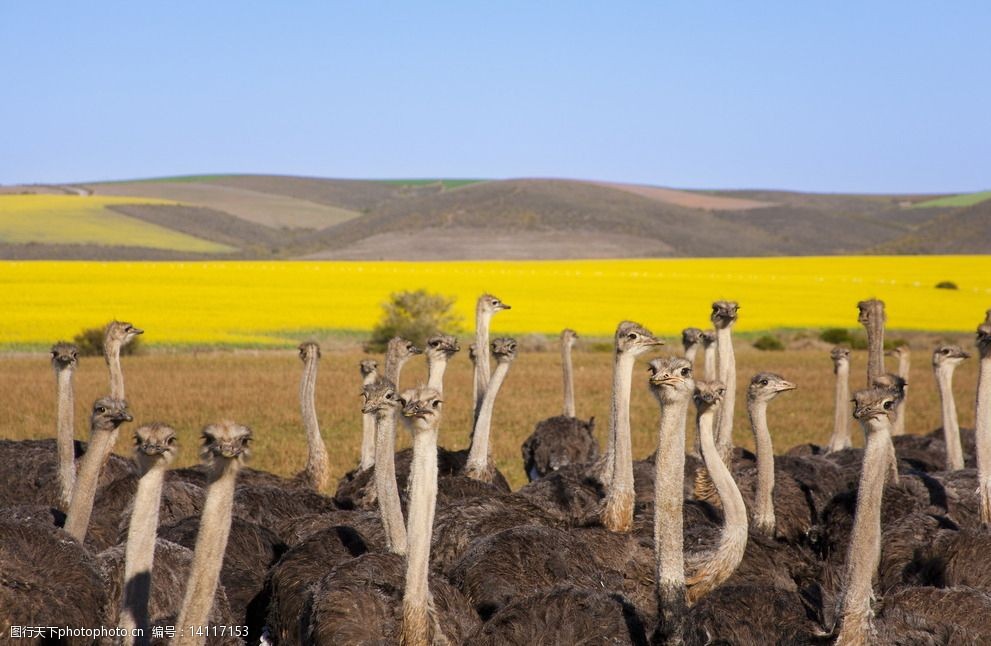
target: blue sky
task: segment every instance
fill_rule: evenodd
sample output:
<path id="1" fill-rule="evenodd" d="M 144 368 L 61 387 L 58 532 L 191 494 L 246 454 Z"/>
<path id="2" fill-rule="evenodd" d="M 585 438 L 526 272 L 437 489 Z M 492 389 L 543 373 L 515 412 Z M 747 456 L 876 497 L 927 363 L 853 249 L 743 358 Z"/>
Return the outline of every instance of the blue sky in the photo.
<path id="1" fill-rule="evenodd" d="M 991 188 L 991 44 L 991 2 L 611 2 L 443 2 L 421 3 L 351 2 L 131 2 L 0 2 L 0 183 L 63 182 L 200 173 L 247 172 L 339 177 L 571 177 L 702 188 L 762 187 L 834 192 L 956 192 Z"/>

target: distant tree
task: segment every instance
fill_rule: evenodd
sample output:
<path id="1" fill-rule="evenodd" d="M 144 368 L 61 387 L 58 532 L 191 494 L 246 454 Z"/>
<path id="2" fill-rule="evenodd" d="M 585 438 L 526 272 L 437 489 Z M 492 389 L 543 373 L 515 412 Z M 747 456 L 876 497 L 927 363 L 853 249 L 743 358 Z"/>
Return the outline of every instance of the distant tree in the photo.
<path id="1" fill-rule="evenodd" d="M 954 282 L 950 281 L 941 281 L 934 286 L 938 289 L 944 289 L 957 290 L 958 286 Z"/>
<path id="2" fill-rule="evenodd" d="M 391 338 L 398 336 L 408 339 L 421 347 L 430 336 L 440 333 L 455 334 L 462 330 L 462 318 L 452 311 L 456 298 L 433 294 L 423 289 L 412 291 L 403 291 L 392 293 L 387 302 L 383 304 L 383 315 L 374 328 L 365 349 L 371 352 L 382 352 Z"/>
<path id="3" fill-rule="evenodd" d="M 756 349 L 764 351 L 779 351 L 784 350 L 784 345 L 776 336 L 770 335 L 764 335 L 754 341 L 753 345 Z"/>
<path id="4" fill-rule="evenodd" d="M 77 347 L 81 356 L 98 356 L 102 355 L 104 350 L 103 345 L 105 332 L 105 328 L 100 327 L 98 328 L 88 328 L 84 329 L 73 338 L 73 342 Z M 136 337 L 121 348 L 121 355 L 129 355 L 140 354 L 142 350 L 140 337 Z"/>

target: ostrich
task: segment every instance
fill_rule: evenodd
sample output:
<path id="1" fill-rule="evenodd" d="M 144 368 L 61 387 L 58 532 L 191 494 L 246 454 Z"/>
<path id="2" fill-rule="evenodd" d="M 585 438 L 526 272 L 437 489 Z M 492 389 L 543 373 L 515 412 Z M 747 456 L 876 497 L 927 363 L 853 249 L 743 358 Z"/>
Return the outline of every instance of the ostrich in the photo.
<path id="1" fill-rule="evenodd" d="M 893 436 L 905 435 L 905 416 L 904 412 L 907 399 L 909 375 L 910 371 L 910 350 L 908 346 L 903 344 L 898 346 L 891 350 L 885 352 L 885 355 L 895 357 L 898 361 L 898 369 L 896 374 L 906 383 L 896 411 L 896 415 L 892 431 Z"/>
<path id="2" fill-rule="evenodd" d="M 940 345 L 934 351 L 932 357 L 932 365 L 941 403 L 943 435 L 946 448 L 946 470 L 951 471 L 964 469 L 964 459 L 956 408 L 952 388 L 952 380 L 954 371 L 959 364 L 971 355 L 955 345 Z"/>
<path id="3" fill-rule="evenodd" d="M 121 401 L 125 399 L 124 382 L 120 362 L 120 355 L 122 347 L 130 342 L 144 331 L 127 322 L 122 322 L 114 320 L 107 325 L 104 335 L 104 356 L 110 375 L 110 397 Z"/>
<path id="4" fill-rule="evenodd" d="M 734 301 L 719 300 L 712 304 L 711 320 L 716 330 L 717 342 L 718 380 L 724 384 L 725 392 L 718 417 L 716 443 L 727 464 L 731 457 L 733 446 L 732 430 L 735 404 L 736 374 L 735 357 L 733 348 L 731 330 L 738 317 L 739 305 Z"/>
<path id="5" fill-rule="evenodd" d="M 91 420 L 91 434 L 88 449 L 80 465 L 75 488 L 74 488 L 64 527 L 69 534 L 80 541 L 84 541 L 88 527 L 100 473 L 115 442 L 120 424 L 132 421 L 132 417 L 128 411 L 126 402 L 112 397 L 104 397 L 94 402 Z"/>
<path id="6" fill-rule="evenodd" d="M 684 358 L 694 365 L 695 360 L 699 345 L 702 345 L 703 333 L 701 329 L 693 327 L 689 327 L 682 330 L 682 343 L 684 350 Z"/>
<path id="7" fill-rule="evenodd" d="M 244 460 L 248 458 L 251 433 L 249 428 L 230 421 L 225 421 L 205 427 L 202 433 L 204 442 L 201 454 L 210 471 L 202 517 L 209 519 L 209 524 L 202 527 L 197 538 L 192 565 L 183 602 L 176 625 L 181 626 L 207 626 L 212 607 L 230 531 L 237 474 Z M 173 642 L 177 646 L 192 646 L 205 643 L 205 636 L 182 631 Z"/>
<path id="8" fill-rule="evenodd" d="M 401 399 L 392 383 L 386 378 L 364 388 L 362 414 L 374 414 L 375 419 L 376 453 L 375 458 L 374 481 L 375 489 L 387 542 L 388 551 L 403 556 L 406 552 L 407 537 L 403 519 L 395 473 L 394 451 L 396 414 L 401 408 Z"/>
<path id="9" fill-rule="evenodd" d="M 318 363 L 321 356 L 320 346 L 313 341 L 300 344 L 299 355 L 304 364 L 304 370 L 300 388 L 301 412 L 307 436 L 308 456 L 304 470 L 297 477 L 304 485 L 316 491 L 326 488 L 329 476 L 329 462 L 326 448 L 320 433 L 315 406 L 315 393 Z"/>
<path id="10" fill-rule="evenodd" d="M 592 463 L 598 456 L 598 445 L 594 435 L 594 416 L 586 422 L 575 417 L 575 406 L 571 350 L 578 335 L 572 329 L 566 329 L 561 332 L 564 393 L 564 411 L 562 415 L 551 417 L 537 423 L 534 431 L 524 442 L 521 448 L 525 471 L 530 482 L 569 464 Z"/>
<path id="11" fill-rule="evenodd" d="M 385 359 L 384 378 L 399 387 L 399 380 L 402 369 L 406 362 L 412 357 L 422 353 L 422 350 L 409 341 L 398 336 L 393 338 L 388 342 Z"/>
<path id="12" fill-rule="evenodd" d="M 491 352 L 496 358 L 497 366 L 486 386 L 485 393 L 477 412 L 475 425 L 464 471 L 468 477 L 490 483 L 505 480 L 492 463 L 489 438 L 491 429 L 492 414 L 496 397 L 516 355 L 517 344 L 514 338 L 497 338 L 491 342 Z"/>
<path id="13" fill-rule="evenodd" d="M 317 644 L 398 643 L 410 646 L 426 646 L 432 644 L 460 643 L 477 622 L 455 591 L 444 589 L 442 603 L 437 603 L 430 590 L 429 575 L 430 548 L 437 488 L 437 435 L 442 406 L 439 392 L 427 387 L 406 391 L 402 397 L 402 413 L 413 435 L 413 458 L 408 532 L 409 540 L 400 601 L 397 587 L 392 589 L 392 599 L 384 598 L 378 580 L 403 564 L 399 557 L 379 555 L 359 558 L 332 571 L 319 585 L 313 596 L 307 642 Z M 389 606 L 401 603 L 402 619 L 397 629 Z M 362 571 L 377 560 L 381 561 L 381 570 L 368 577 Z M 354 607 L 362 607 L 360 614 L 353 611 Z"/>
<path id="14" fill-rule="evenodd" d="M 153 423 L 139 428 L 135 431 L 135 456 L 140 478 L 134 499 L 126 546 L 122 607 L 118 626 L 128 631 L 123 642 L 128 645 L 134 643 L 134 629 L 140 629 L 146 638 L 138 641 L 147 644 L 151 626 L 148 610 L 161 496 L 166 469 L 173 460 L 177 449 L 175 431 L 163 423 Z"/>
<path id="15" fill-rule="evenodd" d="M 427 386 L 443 395 L 443 382 L 448 362 L 454 354 L 460 351 L 460 345 L 455 337 L 448 335 L 436 335 L 427 339 L 425 352 L 428 366 L 428 373 Z"/>
<path id="16" fill-rule="evenodd" d="M 473 408 L 474 412 L 473 423 L 476 422 L 490 379 L 489 333 L 492 316 L 499 311 L 511 309 L 511 306 L 492 295 L 485 293 L 478 298 L 476 305 L 476 332 L 475 339 Z"/>
<path id="17" fill-rule="evenodd" d="M 835 392 L 834 419 L 834 427 L 828 446 L 828 452 L 834 452 L 851 447 L 850 426 L 850 400 L 849 391 L 850 349 L 836 345 L 830 352 L 830 356 L 833 362 L 836 377 Z"/>
<path id="18" fill-rule="evenodd" d="M 711 381 L 717 379 L 716 359 L 717 339 L 715 330 L 706 330 L 702 332 L 701 341 L 704 352 L 704 378 Z"/>
<path id="19" fill-rule="evenodd" d="M 370 414 L 362 414 L 363 429 L 361 451 L 361 457 L 358 470 L 363 471 L 371 468 L 374 464 L 374 451 L 375 447 L 374 430 L 375 426 L 374 415 Z M 370 359 L 364 359 L 360 363 L 363 387 L 373 384 L 379 377 L 377 370 L 377 361 Z"/>
<path id="20" fill-rule="evenodd" d="M 876 298 L 858 302 L 858 322 L 864 326 L 868 340 L 867 388 L 872 388 L 875 380 L 885 373 L 884 366 L 884 356 L 883 347 L 884 327 L 886 319 L 884 303 Z"/>
<path id="21" fill-rule="evenodd" d="M 76 475 L 74 459 L 75 455 L 74 442 L 74 404 L 72 380 L 78 361 L 78 350 L 76 346 L 59 341 L 51 349 L 52 365 L 56 375 L 57 389 L 57 434 L 56 439 L 58 458 L 58 480 L 59 492 L 58 507 L 63 512 L 68 509 Z"/>
<path id="22" fill-rule="evenodd" d="M 991 323 L 984 323 L 977 328 L 977 344 L 980 357 L 975 426 L 977 464 L 980 498 L 980 518 L 984 527 L 991 526 Z M 991 309 L 988 316 L 991 318 Z"/>

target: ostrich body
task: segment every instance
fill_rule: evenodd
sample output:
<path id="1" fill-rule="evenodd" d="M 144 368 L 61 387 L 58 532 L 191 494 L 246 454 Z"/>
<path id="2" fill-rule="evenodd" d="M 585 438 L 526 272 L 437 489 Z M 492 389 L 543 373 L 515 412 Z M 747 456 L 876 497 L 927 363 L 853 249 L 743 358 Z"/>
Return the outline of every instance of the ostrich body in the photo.
<path id="1" fill-rule="evenodd" d="M 207 524 L 201 526 L 197 539 L 190 575 L 176 625 L 180 627 L 207 625 L 211 611 L 230 532 L 234 502 L 234 492 L 238 472 L 244 460 L 248 457 L 251 432 L 250 428 L 228 421 L 207 426 L 203 431 L 204 444 L 201 453 L 208 468 L 209 477 L 202 518 L 207 519 Z M 194 646 L 204 644 L 206 636 L 182 631 L 173 642 L 176 646 Z"/>
<path id="2" fill-rule="evenodd" d="M 148 606 L 151 594 L 151 585 L 161 497 L 166 470 L 174 458 L 176 450 L 175 430 L 164 424 L 154 423 L 135 430 L 135 458 L 140 476 L 133 504 L 126 545 L 123 594 L 119 626 L 128 631 L 123 643 L 128 645 L 134 643 L 134 629 L 141 629 L 144 636 L 138 643 L 148 644 L 151 625 Z"/>
<path id="3" fill-rule="evenodd" d="M 681 338 L 684 351 L 684 358 L 694 365 L 695 360 L 699 346 L 702 344 L 703 332 L 701 329 L 693 327 L 683 329 Z"/>
<path id="4" fill-rule="evenodd" d="M 362 426 L 363 432 L 362 436 L 361 455 L 359 466 L 359 471 L 367 470 L 374 465 L 375 455 L 375 419 L 372 413 L 362 413 Z M 371 385 L 378 379 L 377 364 L 376 360 L 366 359 L 360 362 L 360 368 L 363 387 Z"/>
<path id="5" fill-rule="evenodd" d="M 908 390 L 907 385 L 909 380 L 910 366 L 910 348 L 906 345 L 901 345 L 885 353 L 889 356 L 894 356 L 898 362 L 897 374 L 906 384 L 901 398 L 897 406 L 895 419 L 893 424 L 892 435 L 899 436 L 905 434 L 905 414 L 904 414 Z"/>
<path id="6" fill-rule="evenodd" d="M 428 368 L 427 386 L 442 395 L 444 377 L 449 360 L 460 350 L 460 346 L 455 336 L 445 335 L 436 335 L 427 339 L 425 352 Z"/>
<path id="7" fill-rule="evenodd" d="M 74 436 L 74 401 L 72 380 L 78 361 L 78 349 L 73 345 L 60 341 L 51 348 L 51 362 L 56 375 L 57 391 L 57 432 L 56 441 L 58 460 L 58 508 L 63 512 L 68 510 L 76 478 Z"/>
<path id="8" fill-rule="evenodd" d="M 946 470 L 951 471 L 964 469 L 964 459 L 959 426 L 952 386 L 952 380 L 954 371 L 959 364 L 970 355 L 957 345 L 941 345 L 934 350 L 932 357 L 933 370 L 940 398 L 943 430 L 943 437 L 946 447 Z"/>
<path id="9" fill-rule="evenodd" d="M 299 476 L 299 480 L 313 490 L 320 491 L 326 487 L 329 477 L 329 463 L 327 451 L 320 431 L 315 408 L 315 394 L 318 364 L 321 354 L 319 345 L 314 342 L 307 342 L 299 345 L 299 355 L 304 365 L 304 369 L 300 389 L 301 413 L 307 437 L 308 455 L 304 470 Z"/>
<path id="10" fill-rule="evenodd" d="M 475 369 L 474 374 L 473 423 L 476 422 L 490 379 L 489 335 L 492 316 L 499 311 L 511 309 L 509 305 L 492 295 L 485 293 L 480 296 L 476 304 L 476 326 L 474 362 Z"/>
<path id="11" fill-rule="evenodd" d="M 716 330 L 717 340 L 718 379 L 726 387 L 718 418 L 716 442 L 725 461 L 729 461 L 733 447 L 733 418 L 735 406 L 736 374 L 735 356 L 733 348 L 731 330 L 738 317 L 739 305 L 734 301 L 720 300 L 712 304 L 711 319 Z"/>
<path id="12" fill-rule="evenodd" d="M 850 422 L 851 417 L 850 410 L 849 379 L 850 363 L 849 364 L 850 352 L 848 348 L 838 346 L 831 349 L 830 356 L 833 362 L 836 377 L 835 390 L 834 421 L 833 431 L 829 441 L 828 448 L 829 452 L 839 451 L 851 447 Z"/>
<path id="13" fill-rule="evenodd" d="M 388 551 L 403 556 L 406 552 L 407 538 L 395 474 L 394 446 L 396 413 L 402 408 L 401 400 L 392 383 L 385 379 L 364 388 L 362 414 L 369 413 L 375 415 L 376 437 L 376 451 L 375 468 L 373 472 L 376 495 L 386 536 Z"/>
<path id="14" fill-rule="evenodd" d="M 465 473 L 468 477 L 490 483 L 494 481 L 496 471 L 491 459 L 490 439 L 492 416 L 495 400 L 512 363 L 516 356 L 517 344 L 515 340 L 510 338 L 497 338 L 491 342 L 491 351 L 497 361 L 497 366 L 488 383 L 483 400 L 477 414 L 474 430 L 465 468 Z"/>
<path id="15" fill-rule="evenodd" d="M 978 481 L 980 496 L 980 516 L 982 524 L 986 527 L 991 526 L 991 324 L 985 323 L 978 327 L 977 342 L 980 358 L 975 427 Z"/>
<path id="16" fill-rule="evenodd" d="M 92 512 L 100 473 L 116 439 L 120 423 L 132 421 L 125 401 L 104 397 L 94 403 L 91 419 L 91 433 L 88 449 L 81 463 L 66 519 L 64 527 L 69 534 L 80 541 L 84 541 Z"/>
<path id="17" fill-rule="evenodd" d="M 717 371 L 717 339 L 715 330 L 705 330 L 702 334 L 701 339 L 704 355 L 703 374 L 705 380 L 716 380 L 718 376 Z"/>

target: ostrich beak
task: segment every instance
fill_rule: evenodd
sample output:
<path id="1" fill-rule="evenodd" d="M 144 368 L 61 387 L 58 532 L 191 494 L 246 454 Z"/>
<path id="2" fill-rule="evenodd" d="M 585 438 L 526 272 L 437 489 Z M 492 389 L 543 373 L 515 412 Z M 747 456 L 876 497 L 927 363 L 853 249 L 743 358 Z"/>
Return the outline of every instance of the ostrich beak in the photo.
<path id="1" fill-rule="evenodd" d="M 797 389 L 797 386 L 791 382 L 785 381 L 781 381 L 777 388 L 778 392 L 782 392 Z"/>

